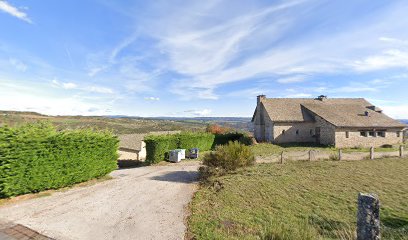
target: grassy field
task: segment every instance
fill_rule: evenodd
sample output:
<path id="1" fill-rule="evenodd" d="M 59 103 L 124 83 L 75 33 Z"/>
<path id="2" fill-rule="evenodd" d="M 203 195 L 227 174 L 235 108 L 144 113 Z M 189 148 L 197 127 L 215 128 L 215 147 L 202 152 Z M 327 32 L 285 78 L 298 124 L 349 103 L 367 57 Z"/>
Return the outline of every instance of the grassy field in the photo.
<path id="1" fill-rule="evenodd" d="M 59 129 L 69 129 L 92 128 L 102 130 L 108 129 L 113 131 L 116 134 L 145 133 L 160 131 L 191 130 L 205 130 L 206 124 L 202 122 L 164 120 L 139 118 L 114 118 L 91 116 L 90 117 L 84 116 L 48 116 L 30 112 L 18 112 L 0 111 L 0 125 L 18 126 L 27 123 L 43 120 L 49 121 Z"/>
<path id="2" fill-rule="evenodd" d="M 372 161 L 345 161 L 295 162 L 284 164 L 261 164 L 245 169 L 240 170 L 232 174 L 216 178 L 217 185 L 223 187 L 202 186 L 195 195 L 191 205 L 191 215 L 188 222 L 190 237 L 194 239 L 325 239 L 355 239 L 356 212 L 358 192 L 373 192 L 379 195 L 381 203 L 381 209 L 382 235 L 383 239 L 408 239 L 408 159 L 385 159 Z"/>
<path id="3" fill-rule="evenodd" d="M 324 146 L 313 144 L 284 144 L 278 145 L 267 143 L 260 143 L 252 147 L 253 151 L 256 156 L 266 157 L 275 154 L 279 154 L 283 151 L 287 152 L 300 151 L 316 150 L 321 151 L 325 151 L 329 152 L 334 153 L 338 151 L 335 147 Z M 359 152 L 368 152 L 371 150 L 368 148 L 348 148 L 343 150 L 344 153 Z M 388 152 L 399 151 L 399 146 L 395 146 L 391 148 L 375 148 L 375 152 Z M 407 145 L 404 146 L 408 147 Z"/>

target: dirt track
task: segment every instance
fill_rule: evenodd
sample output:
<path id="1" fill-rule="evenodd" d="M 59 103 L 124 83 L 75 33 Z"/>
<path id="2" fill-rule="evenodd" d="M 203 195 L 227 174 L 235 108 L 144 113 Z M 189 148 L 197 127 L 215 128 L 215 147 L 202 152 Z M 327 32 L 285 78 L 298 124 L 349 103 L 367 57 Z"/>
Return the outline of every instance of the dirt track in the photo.
<path id="1" fill-rule="evenodd" d="M 183 239 L 185 230 L 184 218 L 186 213 L 185 208 L 191 199 L 196 185 L 198 163 L 191 163 L 187 162 L 168 166 L 154 166 L 120 170 L 114 171 L 111 175 L 114 179 L 84 187 L 76 187 L 64 192 L 53 193 L 51 196 L 22 201 L 12 205 L 7 205 L 0 208 L 0 220 L 9 221 L 27 226 L 47 236 L 57 239 L 178 239 Z"/>

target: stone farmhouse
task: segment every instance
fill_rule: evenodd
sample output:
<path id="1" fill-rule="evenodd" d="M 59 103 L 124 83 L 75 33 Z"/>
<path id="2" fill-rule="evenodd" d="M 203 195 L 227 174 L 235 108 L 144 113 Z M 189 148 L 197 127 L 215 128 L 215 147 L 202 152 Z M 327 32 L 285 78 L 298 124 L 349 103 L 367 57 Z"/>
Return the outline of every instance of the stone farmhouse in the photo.
<path id="1" fill-rule="evenodd" d="M 401 144 L 403 140 L 403 131 L 406 127 L 406 125 L 385 115 L 382 110 L 362 98 L 329 98 L 322 96 L 315 98 L 268 98 L 264 95 L 257 96 L 257 105 L 252 120 L 254 127 L 254 136 L 258 142 L 285 143 L 315 143 L 325 145 L 331 145 L 339 148 L 352 147 L 376 147 L 384 145 L 390 145 Z"/>

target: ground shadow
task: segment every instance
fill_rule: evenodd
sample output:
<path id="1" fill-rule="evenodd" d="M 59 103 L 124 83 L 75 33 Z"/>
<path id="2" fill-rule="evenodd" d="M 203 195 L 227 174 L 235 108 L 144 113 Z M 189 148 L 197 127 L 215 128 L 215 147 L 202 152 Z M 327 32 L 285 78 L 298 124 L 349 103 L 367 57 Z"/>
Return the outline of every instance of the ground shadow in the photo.
<path id="1" fill-rule="evenodd" d="M 142 161 L 136 160 L 119 160 L 117 161 L 119 170 L 123 169 L 134 168 L 143 167 L 148 165 L 147 163 Z"/>
<path id="2" fill-rule="evenodd" d="M 399 228 L 408 227 L 408 219 L 393 217 L 387 217 L 382 219 L 381 218 L 382 223 L 386 226 L 392 228 Z"/>
<path id="3" fill-rule="evenodd" d="M 158 176 L 154 176 L 149 179 L 160 181 L 174 182 L 185 183 L 191 183 L 198 182 L 198 172 L 196 171 L 170 171 L 172 172 L 167 172 L 163 174 Z"/>

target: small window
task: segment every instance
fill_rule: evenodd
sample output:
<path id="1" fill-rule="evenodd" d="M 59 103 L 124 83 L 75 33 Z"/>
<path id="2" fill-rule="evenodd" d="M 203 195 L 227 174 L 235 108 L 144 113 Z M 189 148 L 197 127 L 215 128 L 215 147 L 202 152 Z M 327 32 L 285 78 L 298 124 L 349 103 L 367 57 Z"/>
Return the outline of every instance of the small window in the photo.
<path id="1" fill-rule="evenodd" d="M 370 131 L 369 134 L 370 137 L 376 137 L 376 135 L 374 131 Z"/>
<path id="2" fill-rule="evenodd" d="M 285 133 L 285 130 L 282 130 L 282 135 L 286 134 Z"/>
<path id="3" fill-rule="evenodd" d="M 299 130 L 296 130 L 296 135 L 299 135 Z"/>
<path id="4" fill-rule="evenodd" d="M 310 135 L 313 135 L 313 129 L 310 129 Z"/>
<path id="5" fill-rule="evenodd" d="M 386 135 L 385 136 L 385 131 L 378 131 L 377 134 L 377 136 L 381 137 L 385 137 Z"/>
<path id="6" fill-rule="evenodd" d="M 346 138 L 349 138 L 349 131 L 347 131 L 345 132 Z"/>
<path id="7" fill-rule="evenodd" d="M 397 136 L 398 138 L 401 137 L 401 131 L 397 131 Z"/>
<path id="8" fill-rule="evenodd" d="M 360 136 L 365 137 L 367 137 L 367 132 L 365 131 L 360 131 Z"/>

